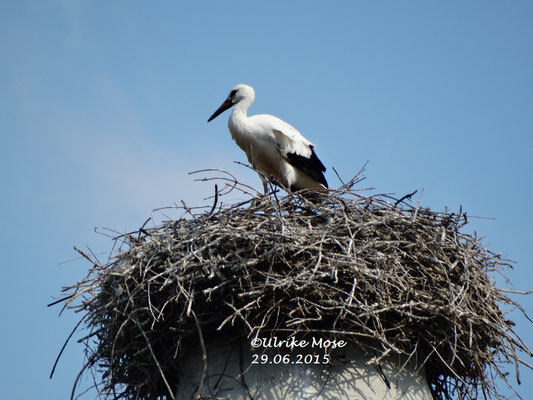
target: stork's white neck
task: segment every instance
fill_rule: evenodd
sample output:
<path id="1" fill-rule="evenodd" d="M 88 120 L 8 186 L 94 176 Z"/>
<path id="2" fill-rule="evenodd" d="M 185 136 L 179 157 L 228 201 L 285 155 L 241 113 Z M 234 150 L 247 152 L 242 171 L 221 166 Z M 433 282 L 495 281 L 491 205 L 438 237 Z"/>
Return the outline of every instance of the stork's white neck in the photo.
<path id="1" fill-rule="evenodd" d="M 247 132 L 245 128 L 247 117 L 247 111 L 254 99 L 248 98 L 244 98 L 235 105 L 230 117 L 228 121 L 228 126 L 231 133 L 235 140 L 237 136 L 247 135 Z"/>
<path id="2" fill-rule="evenodd" d="M 247 116 L 247 111 L 253 102 L 253 98 L 244 98 L 236 104 L 232 113 L 237 115 L 238 114 L 241 118 Z"/>

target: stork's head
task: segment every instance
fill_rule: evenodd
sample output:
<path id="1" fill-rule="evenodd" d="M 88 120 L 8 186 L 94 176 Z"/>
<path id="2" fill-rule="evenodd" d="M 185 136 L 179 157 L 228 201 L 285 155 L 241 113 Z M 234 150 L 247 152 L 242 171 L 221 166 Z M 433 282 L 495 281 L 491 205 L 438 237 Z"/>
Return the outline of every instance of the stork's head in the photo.
<path id="1" fill-rule="evenodd" d="M 217 110 L 213 114 L 208 120 L 208 123 L 226 110 L 230 108 L 234 105 L 242 101 L 246 101 L 249 105 L 254 101 L 255 97 L 255 92 L 253 88 L 245 84 L 238 84 L 231 90 L 227 98 Z"/>

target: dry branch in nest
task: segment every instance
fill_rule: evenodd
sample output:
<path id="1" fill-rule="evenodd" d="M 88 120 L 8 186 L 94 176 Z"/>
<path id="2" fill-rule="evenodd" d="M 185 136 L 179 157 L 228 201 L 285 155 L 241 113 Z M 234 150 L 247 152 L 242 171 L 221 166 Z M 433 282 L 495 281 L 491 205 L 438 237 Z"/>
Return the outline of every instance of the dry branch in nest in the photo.
<path id="1" fill-rule="evenodd" d="M 501 309 L 522 309 L 489 279 L 489 274 L 511 266 L 509 262 L 482 246 L 477 237 L 460 232 L 467 219 L 466 213 L 443 213 L 412 206 L 384 195 L 366 196 L 353 190 L 357 177 L 338 189 L 310 200 L 304 196 L 254 196 L 239 205 L 221 205 L 218 190 L 213 206 L 193 210 L 184 204 L 182 218 L 116 238 L 120 249 L 104 265 L 82 252 L 94 265 L 86 279 L 64 290 L 69 294 L 64 306 L 82 314 L 87 356 L 86 369 L 92 370 L 99 379 L 95 384 L 102 397 L 117 399 L 171 399 L 176 390 L 180 358 L 189 347 L 222 335 L 253 337 L 258 335 L 324 333 L 348 341 L 370 343 L 384 353 L 423 354 L 426 376 L 435 399 L 476 399 L 481 392 L 486 398 L 499 398 L 495 378 L 507 379 L 502 369 L 508 363 L 520 364 L 528 365 L 517 353 L 530 351 L 513 330 L 513 322 L 507 319 Z M 231 178 L 221 177 L 227 188 L 249 192 L 249 188 Z"/>

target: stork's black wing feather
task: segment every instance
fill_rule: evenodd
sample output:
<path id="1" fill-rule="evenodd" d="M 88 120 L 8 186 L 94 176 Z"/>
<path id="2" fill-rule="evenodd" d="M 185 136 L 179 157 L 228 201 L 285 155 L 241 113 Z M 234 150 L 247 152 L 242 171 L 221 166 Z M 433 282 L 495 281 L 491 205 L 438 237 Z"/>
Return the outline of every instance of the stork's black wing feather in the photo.
<path id="1" fill-rule="evenodd" d="M 299 169 L 306 174 L 318 182 L 322 184 L 327 188 L 329 188 L 323 172 L 326 172 L 326 168 L 323 164 L 318 158 L 312 146 L 311 148 L 311 157 L 309 158 L 299 155 L 295 153 L 287 153 L 287 158 L 290 164 Z"/>

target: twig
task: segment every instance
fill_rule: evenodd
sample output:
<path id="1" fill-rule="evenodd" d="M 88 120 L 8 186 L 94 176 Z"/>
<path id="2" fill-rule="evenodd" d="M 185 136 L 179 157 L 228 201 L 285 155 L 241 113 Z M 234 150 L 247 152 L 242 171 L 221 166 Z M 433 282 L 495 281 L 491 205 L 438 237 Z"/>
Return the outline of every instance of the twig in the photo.
<path id="1" fill-rule="evenodd" d="M 214 198 L 213 205 L 209 213 L 208 212 L 208 216 L 211 216 L 214 212 L 215 211 L 218 200 L 218 185 L 216 184 L 214 185 L 215 193 Z"/>
<path id="2" fill-rule="evenodd" d="M 164 373 L 154 352 L 151 345 L 150 340 L 149 340 L 140 323 L 135 319 L 134 321 L 145 340 L 148 348 L 155 364 L 156 365 L 161 377 L 163 380 L 170 395 L 170 398 L 174 399 L 175 397 L 173 392 L 169 385 Z"/>
<path id="3" fill-rule="evenodd" d="M 405 195 L 396 201 L 394 204 L 396 206 L 400 203 L 407 199 L 411 200 L 411 197 L 415 194 L 416 194 L 418 190 L 414 190 L 414 191 L 410 193 Z"/>
<path id="4" fill-rule="evenodd" d="M 198 333 L 199 338 L 199 342 L 202 350 L 202 361 L 203 363 L 201 375 L 197 390 L 193 396 L 193 400 L 200 398 L 201 390 L 205 381 L 206 376 L 207 372 L 207 354 L 203 336 L 201 327 L 198 320 L 196 315 L 193 310 L 192 314 L 193 318 L 194 318 Z"/>

